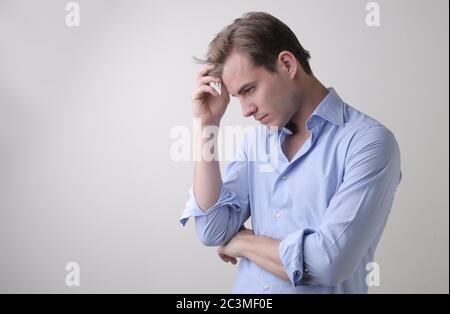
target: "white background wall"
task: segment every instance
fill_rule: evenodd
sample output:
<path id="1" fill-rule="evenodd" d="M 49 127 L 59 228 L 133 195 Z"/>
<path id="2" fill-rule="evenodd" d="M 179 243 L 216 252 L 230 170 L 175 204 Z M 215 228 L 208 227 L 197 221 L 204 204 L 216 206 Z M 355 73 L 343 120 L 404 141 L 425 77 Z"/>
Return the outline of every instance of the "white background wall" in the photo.
<path id="1" fill-rule="evenodd" d="M 226 293 L 231 291 L 235 267 L 221 262 L 212 248 L 203 248 L 196 238 L 193 220 L 183 229 L 178 222 L 192 179 L 193 163 L 171 161 L 169 150 L 174 141 L 169 136 L 171 129 L 178 125 L 192 126 L 190 99 L 198 66 L 192 62 L 192 56 L 202 56 L 214 35 L 246 11 L 260 10 L 273 14 L 289 25 L 312 56 L 311 65 L 317 77 L 327 86 L 333 86 L 346 102 L 380 121 L 395 133 L 401 149 L 403 175 L 386 229 L 377 251 L 376 260 L 381 266 L 381 285 L 370 289 L 371 293 L 449 293 L 448 113 L 448 67 L 448 0 L 423 1 L 412 0 L 380 1 L 381 26 L 372 28 L 365 25 L 365 0 L 246 1 L 148 1 L 80 0 L 80 27 L 66 27 L 65 1 L 34 1 L 0 0 L 0 292 L 83 292 Z M 257 125 L 254 121 L 242 117 L 239 103 L 234 99 L 222 125 Z M 72 260 L 81 266 L 81 286 L 69 288 L 65 283 L 65 264 Z"/>

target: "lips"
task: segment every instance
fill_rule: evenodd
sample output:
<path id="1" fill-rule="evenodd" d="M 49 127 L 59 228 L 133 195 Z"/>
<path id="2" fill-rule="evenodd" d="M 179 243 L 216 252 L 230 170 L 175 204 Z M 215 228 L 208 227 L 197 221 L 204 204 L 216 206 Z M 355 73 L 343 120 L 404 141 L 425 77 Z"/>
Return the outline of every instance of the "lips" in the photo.
<path id="1" fill-rule="evenodd" d="M 261 122 L 269 115 L 267 114 L 259 118 L 256 119 L 260 122 Z"/>

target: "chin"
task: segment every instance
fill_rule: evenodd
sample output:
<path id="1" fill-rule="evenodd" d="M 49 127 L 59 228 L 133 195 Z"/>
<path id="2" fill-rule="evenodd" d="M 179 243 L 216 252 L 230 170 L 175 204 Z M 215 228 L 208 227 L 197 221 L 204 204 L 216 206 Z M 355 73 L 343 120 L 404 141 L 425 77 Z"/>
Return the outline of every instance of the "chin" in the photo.
<path id="1" fill-rule="evenodd" d="M 274 127 L 283 128 L 285 125 L 286 124 L 281 122 L 281 121 L 274 119 L 275 120 L 271 120 L 264 124 L 268 127 Z"/>
<path id="2" fill-rule="evenodd" d="M 275 122 L 271 122 L 273 121 L 266 123 L 265 126 L 269 128 L 275 128 L 282 129 L 280 128 L 284 127 L 279 124 Z"/>

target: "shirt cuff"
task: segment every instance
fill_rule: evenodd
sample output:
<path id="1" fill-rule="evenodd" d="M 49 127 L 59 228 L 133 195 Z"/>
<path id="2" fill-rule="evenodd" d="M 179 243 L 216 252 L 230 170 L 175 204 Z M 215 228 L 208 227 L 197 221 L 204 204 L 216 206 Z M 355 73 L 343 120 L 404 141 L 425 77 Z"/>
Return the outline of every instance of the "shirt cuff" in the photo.
<path id="1" fill-rule="evenodd" d="M 209 214 L 219 208 L 225 205 L 231 206 L 235 210 L 240 207 L 235 200 L 236 200 L 236 196 L 234 192 L 229 191 L 222 185 L 220 192 L 219 197 L 216 203 L 206 211 L 201 210 L 195 198 L 193 191 L 193 187 L 190 188 L 188 195 L 188 200 L 183 211 L 182 215 L 179 220 L 184 227 L 190 217 L 204 216 Z"/>
<path id="2" fill-rule="evenodd" d="M 284 268 L 288 276 L 290 281 L 294 287 L 300 286 L 304 273 L 303 245 L 303 241 L 305 230 L 303 229 L 301 230 L 290 234 L 281 241 L 279 248 L 279 255 Z"/>

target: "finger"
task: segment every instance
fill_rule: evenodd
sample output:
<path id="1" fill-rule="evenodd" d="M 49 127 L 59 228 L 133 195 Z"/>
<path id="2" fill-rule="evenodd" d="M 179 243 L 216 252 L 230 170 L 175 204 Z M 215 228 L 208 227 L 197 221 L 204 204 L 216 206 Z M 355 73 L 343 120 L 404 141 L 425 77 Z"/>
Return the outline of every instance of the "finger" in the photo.
<path id="1" fill-rule="evenodd" d="M 192 96 L 192 101 L 201 99 L 206 95 L 204 94 L 208 93 L 214 96 L 218 96 L 219 95 L 217 91 L 215 89 L 208 85 L 202 85 L 195 90 Z"/>
<path id="2" fill-rule="evenodd" d="M 199 71 L 197 75 L 197 80 L 198 80 L 202 77 L 208 74 L 208 72 L 214 69 L 215 65 L 213 64 L 208 64 L 204 66 L 203 66 Z"/>
<path id="3" fill-rule="evenodd" d="M 228 262 L 230 258 L 229 256 L 224 253 L 223 252 L 223 247 L 218 247 L 217 250 L 217 252 L 219 256 L 224 262 Z"/>
<path id="4" fill-rule="evenodd" d="M 205 84 L 209 84 L 211 82 L 221 82 L 221 79 L 213 76 L 203 76 L 196 82 L 198 83 L 197 87 L 198 87 Z"/>
<path id="5" fill-rule="evenodd" d="M 221 259 L 225 262 L 228 263 L 229 261 L 229 259 L 227 255 L 219 253 L 220 254 L 218 254 Z"/>

